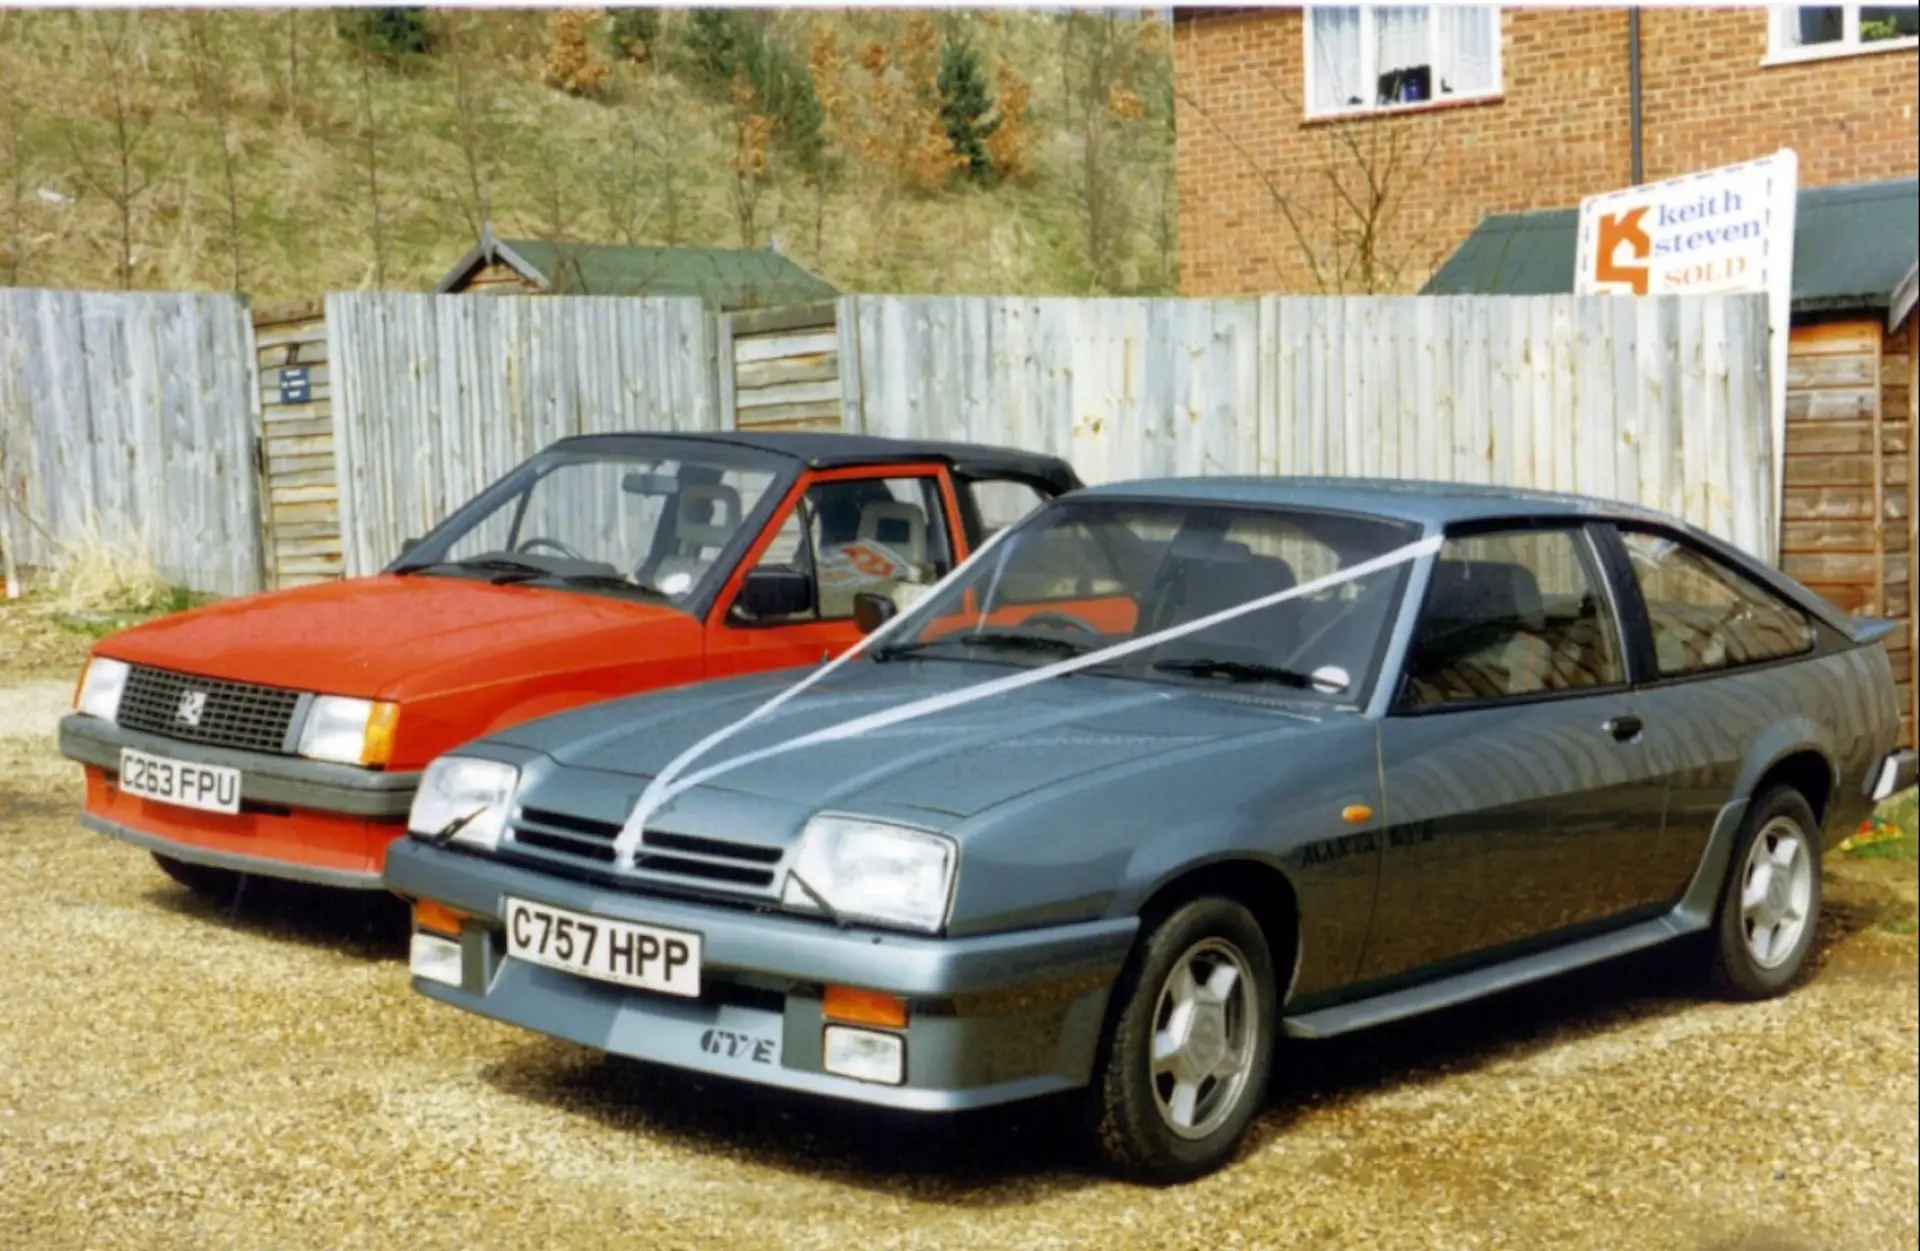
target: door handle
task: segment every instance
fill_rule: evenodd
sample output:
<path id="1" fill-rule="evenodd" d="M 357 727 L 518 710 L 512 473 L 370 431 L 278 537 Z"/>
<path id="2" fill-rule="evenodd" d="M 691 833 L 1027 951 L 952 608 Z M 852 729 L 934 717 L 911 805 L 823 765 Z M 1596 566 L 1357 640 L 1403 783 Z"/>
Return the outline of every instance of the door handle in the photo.
<path id="1" fill-rule="evenodd" d="M 1610 719 L 1604 723 L 1603 728 L 1614 739 L 1619 742 L 1629 742 L 1637 738 L 1643 730 L 1643 722 L 1637 715 L 1625 714 Z"/>

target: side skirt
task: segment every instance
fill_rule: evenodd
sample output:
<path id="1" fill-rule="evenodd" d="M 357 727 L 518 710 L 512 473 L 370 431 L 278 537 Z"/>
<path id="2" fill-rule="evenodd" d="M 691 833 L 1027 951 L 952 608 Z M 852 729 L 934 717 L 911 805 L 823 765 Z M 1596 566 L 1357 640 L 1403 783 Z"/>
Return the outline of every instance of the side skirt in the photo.
<path id="1" fill-rule="evenodd" d="M 1701 862 L 1680 901 L 1665 915 L 1561 946 L 1390 993 L 1284 1018 L 1283 1026 L 1288 1036 L 1311 1039 L 1330 1037 L 1401 1020 L 1467 1002 L 1704 931 L 1712 922 L 1732 849 L 1748 803 L 1743 799 L 1726 804 L 1718 815 Z"/>

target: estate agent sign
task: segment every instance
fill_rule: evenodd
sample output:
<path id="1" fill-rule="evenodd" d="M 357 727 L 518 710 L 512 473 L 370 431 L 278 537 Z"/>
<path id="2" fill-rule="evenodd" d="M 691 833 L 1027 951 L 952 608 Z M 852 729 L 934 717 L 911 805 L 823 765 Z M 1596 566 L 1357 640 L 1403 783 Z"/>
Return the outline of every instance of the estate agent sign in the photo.
<path id="1" fill-rule="evenodd" d="M 1773 489 L 1777 501 L 1781 489 L 1784 445 L 1786 366 L 1798 170 L 1796 152 L 1785 148 L 1769 157 L 1585 198 L 1580 209 L 1575 280 L 1576 294 L 1693 295 L 1760 291 L 1769 297 L 1773 465 Z M 1776 551 L 1780 508 L 1775 508 Z"/>

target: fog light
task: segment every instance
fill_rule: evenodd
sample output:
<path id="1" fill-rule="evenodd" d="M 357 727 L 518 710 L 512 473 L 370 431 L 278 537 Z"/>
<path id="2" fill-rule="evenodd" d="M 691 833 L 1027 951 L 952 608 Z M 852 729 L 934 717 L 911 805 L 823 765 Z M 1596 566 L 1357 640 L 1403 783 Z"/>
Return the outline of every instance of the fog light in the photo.
<path id="1" fill-rule="evenodd" d="M 904 1080 L 904 1039 L 894 1035 L 829 1025 L 825 1030 L 823 1063 L 827 1072 L 863 1081 L 899 1086 Z"/>
<path id="2" fill-rule="evenodd" d="M 427 933 L 415 932 L 412 936 L 410 951 L 410 966 L 413 976 L 454 987 L 462 986 L 462 949 L 458 942 Z"/>

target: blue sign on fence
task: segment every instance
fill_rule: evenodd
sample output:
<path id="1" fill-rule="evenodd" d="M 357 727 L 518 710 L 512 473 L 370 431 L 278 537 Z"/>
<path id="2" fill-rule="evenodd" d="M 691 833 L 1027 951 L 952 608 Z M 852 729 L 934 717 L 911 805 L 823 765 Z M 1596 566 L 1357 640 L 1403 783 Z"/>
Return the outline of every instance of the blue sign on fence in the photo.
<path id="1" fill-rule="evenodd" d="M 282 404 L 299 404 L 308 402 L 311 396 L 311 389 L 308 369 L 304 367 L 282 368 L 278 373 L 279 399 Z"/>

